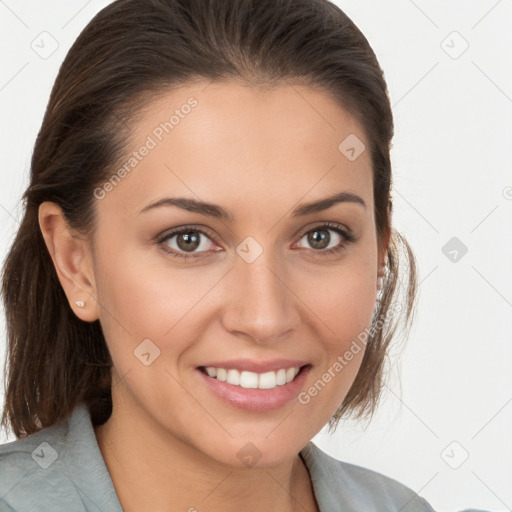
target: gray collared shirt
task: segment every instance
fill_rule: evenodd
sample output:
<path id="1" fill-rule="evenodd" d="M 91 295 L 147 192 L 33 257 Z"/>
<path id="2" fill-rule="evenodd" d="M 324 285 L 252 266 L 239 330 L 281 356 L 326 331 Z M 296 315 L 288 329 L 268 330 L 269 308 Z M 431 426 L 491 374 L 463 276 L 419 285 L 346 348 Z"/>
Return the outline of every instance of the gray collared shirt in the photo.
<path id="1" fill-rule="evenodd" d="M 0 512 L 123 512 L 97 442 L 88 409 L 84 404 L 78 404 L 67 422 L 51 426 L 24 438 L 0 446 Z M 322 451 L 310 441 L 300 454 L 310 474 L 316 499 L 321 512 L 433 512 L 433 508 L 413 491 L 400 483 L 379 473 L 354 465 L 339 461 Z"/>

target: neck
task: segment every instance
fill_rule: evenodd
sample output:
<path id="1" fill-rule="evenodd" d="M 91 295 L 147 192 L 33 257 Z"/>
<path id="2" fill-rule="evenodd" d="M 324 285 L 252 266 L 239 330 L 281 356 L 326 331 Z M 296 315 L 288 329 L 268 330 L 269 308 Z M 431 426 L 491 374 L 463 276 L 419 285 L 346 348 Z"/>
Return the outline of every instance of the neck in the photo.
<path id="1" fill-rule="evenodd" d="M 296 455 L 275 466 L 244 468 L 230 466 L 209 457 L 182 440 L 178 439 L 146 416 L 117 408 L 114 403 L 113 413 L 106 423 L 94 428 L 99 447 L 112 480 L 119 500 L 125 512 L 145 510 L 180 510 L 194 512 L 205 510 L 212 512 L 257 511 L 276 512 L 300 510 L 304 512 L 314 512 L 318 511 L 309 474 L 300 456 Z"/>

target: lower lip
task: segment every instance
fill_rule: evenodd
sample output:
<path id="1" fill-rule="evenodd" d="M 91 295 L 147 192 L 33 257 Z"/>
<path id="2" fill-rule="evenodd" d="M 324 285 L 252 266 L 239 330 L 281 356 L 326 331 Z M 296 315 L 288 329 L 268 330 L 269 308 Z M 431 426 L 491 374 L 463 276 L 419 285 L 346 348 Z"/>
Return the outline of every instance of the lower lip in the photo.
<path id="1" fill-rule="evenodd" d="M 230 405 L 240 409 L 261 412 L 277 409 L 286 404 L 298 395 L 304 384 L 311 367 L 312 366 L 308 365 L 301 368 L 301 370 L 292 381 L 284 385 L 279 385 L 272 389 L 248 389 L 217 380 L 198 369 L 196 370 L 199 374 L 209 389 L 219 398 Z"/>

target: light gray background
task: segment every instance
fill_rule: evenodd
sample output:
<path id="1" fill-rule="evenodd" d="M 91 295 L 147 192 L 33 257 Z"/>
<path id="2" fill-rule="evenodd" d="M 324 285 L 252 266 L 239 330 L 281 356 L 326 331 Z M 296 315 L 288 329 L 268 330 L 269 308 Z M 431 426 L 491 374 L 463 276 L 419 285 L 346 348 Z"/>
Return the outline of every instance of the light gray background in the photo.
<path id="1" fill-rule="evenodd" d="M 406 484 L 425 497 L 437 511 L 452 511 L 468 507 L 499 511 L 512 510 L 512 341 L 512 173 L 511 169 L 512 69 L 510 53 L 512 46 L 512 0 L 450 1 L 391 0 L 379 1 L 336 0 L 337 4 L 352 18 L 370 41 L 384 69 L 394 110 L 396 128 L 393 151 L 395 227 L 408 237 L 419 263 L 421 285 L 416 323 L 400 360 L 400 382 L 394 370 L 379 411 L 371 423 L 347 422 L 330 438 L 324 429 L 313 440 L 334 457 L 375 469 Z M 20 197 L 27 184 L 32 149 L 59 65 L 80 31 L 108 1 L 0 0 L 0 131 L 1 149 L 0 184 L 0 255 L 3 261 L 21 214 Z M 441 248 L 454 236 L 468 248 L 468 253 L 445 256 Z M 5 321 L 2 309 L 0 351 L 2 361 L 5 353 Z M 1 434 L 0 443 L 14 439 Z"/>

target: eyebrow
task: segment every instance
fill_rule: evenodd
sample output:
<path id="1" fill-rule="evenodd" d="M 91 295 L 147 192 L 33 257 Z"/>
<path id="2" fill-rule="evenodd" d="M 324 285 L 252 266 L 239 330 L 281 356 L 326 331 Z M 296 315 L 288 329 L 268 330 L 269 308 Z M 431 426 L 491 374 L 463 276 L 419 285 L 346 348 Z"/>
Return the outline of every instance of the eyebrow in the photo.
<path id="1" fill-rule="evenodd" d="M 156 208 L 173 206 L 181 208 L 188 211 L 197 213 L 232 222 L 235 220 L 234 215 L 219 205 L 187 198 L 173 197 L 168 197 L 159 200 L 144 207 L 138 214 L 145 213 Z M 339 203 L 353 203 L 358 204 L 366 209 L 366 202 L 359 196 L 349 192 L 339 192 L 339 193 L 321 200 L 304 204 L 293 210 L 292 217 L 302 216 L 326 210 Z"/>

